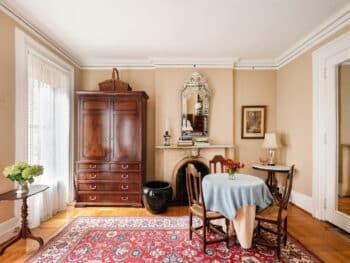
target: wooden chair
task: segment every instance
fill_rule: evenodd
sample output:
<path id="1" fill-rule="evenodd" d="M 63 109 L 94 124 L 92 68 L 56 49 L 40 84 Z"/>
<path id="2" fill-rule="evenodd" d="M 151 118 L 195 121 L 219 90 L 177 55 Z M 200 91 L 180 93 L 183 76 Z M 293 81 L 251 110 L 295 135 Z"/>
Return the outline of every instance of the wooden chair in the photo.
<path id="1" fill-rule="evenodd" d="M 204 254 L 207 244 L 217 243 L 219 242 L 226 241 L 227 248 L 229 241 L 229 235 L 227 231 L 225 232 L 219 229 L 214 227 L 209 221 L 219 219 L 225 218 L 226 227 L 227 230 L 229 229 L 229 220 L 224 217 L 221 213 L 217 212 L 211 211 L 206 210 L 202 189 L 202 180 L 200 172 L 197 171 L 193 164 L 188 164 L 186 171 L 186 184 L 189 202 L 189 237 L 192 241 L 192 232 L 199 236 L 202 240 L 203 244 L 203 248 Z M 211 230 L 218 234 L 223 237 L 213 240 L 207 240 L 207 230 Z M 193 216 L 199 217 L 202 221 L 202 225 L 193 228 Z"/>
<path id="2" fill-rule="evenodd" d="M 226 160 L 222 155 L 215 155 L 212 160 L 209 161 L 209 169 L 210 173 L 215 173 L 219 172 L 223 173 L 224 172 L 224 168 L 223 165 Z M 218 163 L 221 170 L 219 171 L 217 171 L 217 165 Z"/>
<path id="3" fill-rule="evenodd" d="M 287 237 L 287 210 L 290 196 L 292 188 L 294 173 L 294 164 L 289 171 L 287 176 L 284 181 L 282 197 L 273 205 L 267 208 L 256 214 L 256 219 L 258 222 L 257 228 L 257 232 L 258 236 L 262 237 L 261 230 L 267 231 L 276 236 L 275 242 L 272 242 L 263 238 L 261 239 L 256 239 L 256 243 L 267 246 L 273 248 L 277 250 L 278 259 L 280 260 L 281 252 L 281 242 L 283 241 L 284 246 L 286 245 Z M 260 224 L 264 222 L 269 223 L 273 225 L 276 229 Z"/>

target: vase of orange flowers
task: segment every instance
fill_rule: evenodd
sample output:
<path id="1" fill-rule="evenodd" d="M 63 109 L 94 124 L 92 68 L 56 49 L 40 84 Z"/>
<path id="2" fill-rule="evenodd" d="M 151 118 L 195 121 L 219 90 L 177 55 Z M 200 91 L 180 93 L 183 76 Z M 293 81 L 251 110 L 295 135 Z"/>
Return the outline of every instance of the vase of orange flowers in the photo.
<path id="1" fill-rule="evenodd" d="M 231 159 L 227 159 L 224 163 L 224 168 L 228 174 L 229 179 L 234 180 L 236 177 L 236 173 L 238 173 L 240 169 L 245 167 L 244 163 L 239 162 L 235 162 Z"/>

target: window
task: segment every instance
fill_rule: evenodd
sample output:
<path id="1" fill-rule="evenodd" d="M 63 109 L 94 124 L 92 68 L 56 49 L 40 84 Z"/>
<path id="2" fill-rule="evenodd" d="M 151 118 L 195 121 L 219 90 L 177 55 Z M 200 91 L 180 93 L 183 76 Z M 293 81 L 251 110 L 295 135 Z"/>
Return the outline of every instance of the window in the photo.
<path id="1" fill-rule="evenodd" d="M 16 64 L 17 80 L 21 80 L 22 86 L 17 85 L 16 106 L 16 121 L 16 131 L 18 127 L 26 132 L 16 134 L 16 157 L 17 161 L 25 160 L 32 164 L 40 164 L 44 166 L 44 174 L 36 178 L 34 184 L 48 184 L 50 188 L 40 195 L 32 197 L 29 201 L 29 223 L 31 227 L 39 225 L 41 221 L 47 220 L 59 211 L 64 210 L 70 198 L 70 190 L 73 186 L 71 169 L 72 163 L 72 125 L 71 112 L 73 68 L 69 66 L 17 29 L 16 34 Z"/>

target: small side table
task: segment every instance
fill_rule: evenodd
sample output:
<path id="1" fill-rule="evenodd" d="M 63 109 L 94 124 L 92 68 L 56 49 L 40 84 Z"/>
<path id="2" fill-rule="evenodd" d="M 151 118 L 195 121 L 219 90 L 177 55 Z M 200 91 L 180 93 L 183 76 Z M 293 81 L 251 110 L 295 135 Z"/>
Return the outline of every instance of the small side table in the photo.
<path id="1" fill-rule="evenodd" d="M 273 166 L 271 165 L 253 164 L 252 167 L 254 169 L 263 171 L 267 171 L 268 175 L 268 176 L 265 182 L 266 184 L 269 188 L 272 194 L 279 196 L 278 188 L 277 185 L 277 181 L 275 177 L 275 173 L 277 172 L 282 173 L 288 173 L 290 169 L 290 166 L 276 165 Z"/>
<path id="2" fill-rule="evenodd" d="M 43 240 L 41 237 L 37 237 L 33 235 L 28 227 L 27 217 L 28 215 L 28 208 L 27 201 L 28 197 L 35 195 L 48 189 L 49 187 L 45 185 L 34 185 L 29 187 L 29 192 L 20 194 L 16 194 L 16 190 L 12 190 L 8 192 L 4 193 L 0 195 L 0 201 L 9 200 L 18 200 L 22 199 L 22 203 L 21 216 L 22 217 L 21 228 L 18 234 L 14 237 L 3 244 L 4 245 L 0 247 L 0 255 L 4 254 L 5 249 L 17 241 L 22 238 L 23 239 L 29 238 L 35 240 L 39 243 L 40 247 L 44 244 Z"/>

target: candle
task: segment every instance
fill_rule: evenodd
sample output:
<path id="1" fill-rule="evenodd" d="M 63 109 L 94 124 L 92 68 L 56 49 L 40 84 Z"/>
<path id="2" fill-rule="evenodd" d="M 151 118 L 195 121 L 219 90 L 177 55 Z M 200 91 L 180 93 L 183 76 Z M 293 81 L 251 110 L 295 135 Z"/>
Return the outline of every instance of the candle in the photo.
<path id="1" fill-rule="evenodd" d="M 165 131 L 169 131 L 169 122 L 167 118 L 165 121 Z"/>

